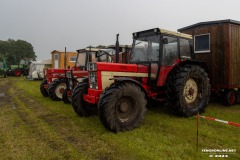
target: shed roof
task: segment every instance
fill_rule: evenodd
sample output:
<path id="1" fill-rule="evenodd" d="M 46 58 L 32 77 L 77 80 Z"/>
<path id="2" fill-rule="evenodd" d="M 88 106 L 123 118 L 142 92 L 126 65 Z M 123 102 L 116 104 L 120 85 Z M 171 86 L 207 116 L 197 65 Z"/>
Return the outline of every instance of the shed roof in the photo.
<path id="1" fill-rule="evenodd" d="M 227 20 L 221 20 L 211 21 L 201 22 L 188 26 L 178 29 L 178 31 L 182 31 L 188 29 L 194 28 L 195 27 L 204 26 L 218 24 L 228 23 L 233 24 L 240 25 L 240 22 L 235 20 L 229 19 L 225 19 Z"/>

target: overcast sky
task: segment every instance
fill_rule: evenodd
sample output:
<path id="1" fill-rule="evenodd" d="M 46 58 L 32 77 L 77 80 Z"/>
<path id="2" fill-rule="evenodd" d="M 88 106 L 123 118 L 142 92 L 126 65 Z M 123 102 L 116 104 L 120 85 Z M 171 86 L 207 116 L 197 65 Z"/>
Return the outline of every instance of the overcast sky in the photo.
<path id="1" fill-rule="evenodd" d="M 132 32 L 140 31 L 157 27 L 175 31 L 180 28 L 196 23 L 205 21 L 229 19 L 240 21 L 240 1 L 238 0 L 188 0 L 100 0 L 0 0 L 0 40 L 15 39 L 25 40 L 32 44 L 38 60 L 49 59 L 51 51 L 56 50 L 64 50 L 64 47 L 67 47 L 67 51 L 72 51 L 89 46 L 105 45 L 115 44 L 116 33 L 120 34 L 119 38 L 120 44 L 132 44 Z"/>

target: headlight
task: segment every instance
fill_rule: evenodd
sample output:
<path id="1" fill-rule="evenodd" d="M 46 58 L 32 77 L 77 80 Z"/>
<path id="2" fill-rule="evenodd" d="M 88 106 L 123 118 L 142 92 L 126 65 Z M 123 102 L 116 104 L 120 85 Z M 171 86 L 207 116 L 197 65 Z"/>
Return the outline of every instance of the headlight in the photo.
<path id="1" fill-rule="evenodd" d="M 98 89 L 98 85 L 95 83 L 90 83 L 90 88 L 93 89 Z"/>
<path id="2" fill-rule="evenodd" d="M 97 82 L 98 84 L 97 77 L 97 72 L 89 72 L 89 78 L 90 88 L 94 89 L 98 89 L 98 85 Z"/>
<path id="3" fill-rule="evenodd" d="M 87 70 L 94 71 L 92 70 L 97 70 L 97 64 L 95 63 L 88 63 L 87 68 Z"/>

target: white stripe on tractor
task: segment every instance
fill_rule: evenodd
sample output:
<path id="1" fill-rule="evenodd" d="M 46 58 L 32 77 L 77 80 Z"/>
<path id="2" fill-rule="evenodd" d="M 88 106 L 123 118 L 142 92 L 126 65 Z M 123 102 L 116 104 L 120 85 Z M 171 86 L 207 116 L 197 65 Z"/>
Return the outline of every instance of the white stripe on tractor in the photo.
<path id="1" fill-rule="evenodd" d="M 146 77 L 146 78 L 148 77 L 148 73 L 143 73 L 127 72 L 115 72 L 103 71 L 101 72 L 102 82 L 102 87 L 103 91 L 106 87 L 110 86 L 110 84 L 112 84 L 114 80 L 109 80 L 112 79 L 114 77 Z M 156 76 L 156 74 L 151 74 L 151 78 L 155 78 Z"/>

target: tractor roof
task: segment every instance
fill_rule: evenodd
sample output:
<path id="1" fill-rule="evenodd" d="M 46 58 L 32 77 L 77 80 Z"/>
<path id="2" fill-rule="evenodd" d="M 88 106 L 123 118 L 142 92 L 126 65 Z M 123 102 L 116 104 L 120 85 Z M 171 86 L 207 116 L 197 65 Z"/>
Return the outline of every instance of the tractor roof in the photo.
<path id="1" fill-rule="evenodd" d="M 188 39 L 192 39 L 192 36 L 188 34 L 177 32 L 167 30 L 163 29 L 159 29 L 162 34 L 166 34 L 175 36 L 184 38 Z"/>
<path id="2" fill-rule="evenodd" d="M 132 45 L 119 45 L 120 48 L 132 48 Z M 107 48 L 115 48 L 117 46 L 115 45 L 111 45 L 107 46 Z"/>
<path id="3" fill-rule="evenodd" d="M 92 52 L 96 52 L 100 50 L 99 48 L 89 47 L 86 48 L 77 50 L 77 52 L 81 53 L 82 52 L 87 52 L 91 51 Z"/>
<path id="4" fill-rule="evenodd" d="M 153 28 L 153 29 L 142 31 L 133 33 L 134 38 L 135 37 L 138 36 L 136 37 L 141 37 L 150 36 L 158 34 L 163 34 L 172 36 L 179 37 L 187 39 L 192 39 L 192 36 L 191 35 L 178 32 L 171 31 L 164 29 L 157 28 Z"/>

